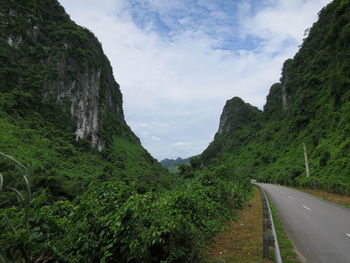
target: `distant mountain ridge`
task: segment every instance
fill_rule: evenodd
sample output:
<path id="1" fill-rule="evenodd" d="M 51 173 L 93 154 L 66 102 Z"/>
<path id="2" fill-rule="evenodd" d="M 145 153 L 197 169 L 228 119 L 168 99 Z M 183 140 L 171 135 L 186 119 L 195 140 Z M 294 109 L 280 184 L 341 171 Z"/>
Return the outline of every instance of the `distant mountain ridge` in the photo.
<path id="1" fill-rule="evenodd" d="M 179 170 L 177 169 L 180 164 L 189 164 L 192 157 L 187 158 L 183 159 L 179 157 L 176 159 L 167 159 L 169 158 L 164 159 L 161 161 L 160 162 L 161 165 L 166 168 L 171 172 L 176 172 Z"/>

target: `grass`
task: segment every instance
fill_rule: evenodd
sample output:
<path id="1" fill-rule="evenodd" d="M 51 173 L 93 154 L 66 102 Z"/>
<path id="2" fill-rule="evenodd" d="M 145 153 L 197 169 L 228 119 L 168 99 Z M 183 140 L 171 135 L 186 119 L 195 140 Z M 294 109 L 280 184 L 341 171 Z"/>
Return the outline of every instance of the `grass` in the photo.
<path id="1" fill-rule="evenodd" d="M 281 255 L 283 263 L 301 263 L 301 261 L 299 260 L 292 243 L 284 230 L 283 226 L 279 218 L 277 211 L 270 201 L 269 201 L 273 218 L 277 236 L 279 244 Z M 269 254 L 273 255 L 273 252 Z"/>
<path id="2" fill-rule="evenodd" d="M 236 220 L 227 223 L 228 230 L 222 233 L 217 234 L 209 245 L 205 254 L 206 261 L 210 263 L 220 262 L 233 263 L 248 263 L 273 262 L 262 259 L 262 224 L 263 220 L 262 213 L 262 205 L 260 191 L 254 186 L 254 194 L 248 206 L 242 210 L 236 211 Z"/>

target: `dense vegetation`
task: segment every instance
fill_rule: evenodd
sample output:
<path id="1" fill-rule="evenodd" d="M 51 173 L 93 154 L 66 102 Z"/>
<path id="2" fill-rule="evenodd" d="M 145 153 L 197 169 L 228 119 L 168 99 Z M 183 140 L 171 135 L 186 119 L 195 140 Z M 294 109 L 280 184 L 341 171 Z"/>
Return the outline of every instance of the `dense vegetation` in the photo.
<path id="1" fill-rule="evenodd" d="M 20 206 L 12 206 L 0 211 L 1 218 L 0 225 L 3 230 L 0 234 L 1 258 L 4 262 L 22 260 L 29 262 L 45 262 L 49 261 L 64 262 L 201 262 L 201 250 L 208 240 L 213 232 L 221 230 L 223 222 L 233 217 L 232 209 L 237 209 L 243 206 L 251 187 L 249 181 L 234 174 L 230 166 L 222 166 L 198 171 L 193 169 L 190 180 L 180 176 L 171 190 L 148 191 L 143 193 L 138 192 L 130 186 L 120 181 L 109 181 L 95 185 L 73 202 L 67 201 L 59 201 L 47 206 L 45 192 L 31 199 L 27 188 L 15 190 L 7 188 L 12 192 L 21 196 Z M 23 174 L 19 173 L 16 178 L 26 186 Z M 2 189 L 1 196 L 9 194 Z"/>
<path id="2" fill-rule="evenodd" d="M 21 162 L 29 165 L 33 171 L 32 185 L 36 192 L 46 189 L 49 200 L 71 199 L 84 192 L 91 183 L 109 178 L 119 178 L 125 181 L 138 179 L 146 184 L 159 184 L 160 175 L 166 172 L 142 147 L 138 139 L 124 121 L 122 110 L 122 98 L 118 84 L 114 81 L 111 67 L 103 52 L 100 44 L 91 32 L 78 26 L 72 21 L 56 1 L 48 0 L 26 1 L 0 0 L 1 23 L 0 47 L 0 150 L 9 155 L 14 156 Z M 79 123 L 78 116 L 72 116 L 72 111 L 82 111 L 73 104 L 74 99 L 80 104 L 95 105 L 100 101 L 98 121 L 99 127 L 97 136 L 106 143 L 102 152 L 91 146 L 92 134 L 78 140 L 75 132 Z M 95 83 L 89 79 L 95 79 L 94 71 L 99 73 L 96 97 L 91 96 L 93 89 L 87 95 L 79 93 Z M 0 160 L 1 172 L 7 177 L 11 175 L 12 171 L 8 164 Z M 87 106 L 83 115 L 88 116 L 94 114 L 93 107 Z M 71 86 L 77 87 L 70 91 Z M 110 99 L 113 103 L 107 104 Z"/>
<path id="3" fill-rule="evenodd" d="M 0 201 L 0 262 L 202 262 L 201 251 L 213 233 L 222 229 L 224 222 L 234 216 L 233 210 L 243 206 L 251 191 L 249 178 L 292 185 L 297 184 L 308 185 L 311 178 L 305 179 L 302 143 L 307 144 L 312 178 L 317 178 L 322 188 L 341 193 L 350 194 L 349 168 L 350 126 L 350 52 L 348 44 L 350 39 L 350 2 L 346 0 L 335 0 L 321 11 L 319 20 L 311 29 L 300 50 L 294 58 L 285 62 L 280 81 L 272 86 L 263 112 L 237 98 L 230 100 L 225 107 L 216 139 L 199 158 L 192 158 L 189 165 L 181 165 L 179 174 L 170 175 L 150 156 L 124 121 L 122 109 L 122 97 L 118 85 L 114 80 L 111 67 L 98 42 L 91 32 L 76 25 L 55 0 L 36 0 L 30 1 L 0 0 Z M 91 115 L 98 109 L 98 128 L 83 138 L 77 137 L 78 115 L 74 115 L 74 102 L 87 85 L 96 96 L 81 102 L 86 106 L 84 114 Z M 65 95 L 71 87 L 77 87 L 76 94 Z M 101 145 L 95 144 L 97 137 Z"/>
<path id="4" fill-rule="evenodd" d="M 309 186 L 312 178 L 316 178 L 322 188 L 334 192 L 344 194 L 350 194 L 350 178 L 349 174 L 350 166 L 350 57 L 350 2 L 346 0 L 335 0 L 323 9 L 319 15 L 319 19 L 309 31 L 300 49 L 293 59 L 289 59 L 284 64 L 280 81 L 271 87 L 264 110 L 259 114 L 249 105 L 242 106 L 240 111 L 232 110 L 231 116 L 228 109 L 224 110 L 223 115 L 227 115 L 240 124 L 238 129 L 231 129 L 223 131 L 217 134 L 215 139 L 201 156 L 202 162 L 207 163 L 229 162 L 236 167 L 237 171 L 258 180 L 291 185 L 300 185 Z M 304 160 L 303 143 L 306 144 L 310 163 L 311 177 L 306 179 Z M 250 120 L 247 116 L 253 116 L 257 116 L 256 120 Z M 247 115 L 247 111 L 252 113 Z"/>
<path id="5" fill-rule="evenodd" d="M 138 139 L 124 121 L 122 109 L 122 97 L 118 85 L 114 80 L 111 67 L 101 48 L 100 44 L 92 33 L 72 22 L 56 0 L 34 0 L 30 1 L 0 0 L 0 214 L 0 262 L 201 262 L 201 251 L 210 238 L 212 233 L 221 229 L 225 221 L 234 216 L 233 210 L 241 208 L 248 197 L 251 189 L 248 179 L 235 173 L 232 165 L 224 164 L 201 169 L 197 158 L 183 168 L 180 174 L 170 176 L 167 172 L 141 145 Z M 77 136 L 81 124 L 85 129 L 91 118 L 94 120 L 87 136 Z"/>

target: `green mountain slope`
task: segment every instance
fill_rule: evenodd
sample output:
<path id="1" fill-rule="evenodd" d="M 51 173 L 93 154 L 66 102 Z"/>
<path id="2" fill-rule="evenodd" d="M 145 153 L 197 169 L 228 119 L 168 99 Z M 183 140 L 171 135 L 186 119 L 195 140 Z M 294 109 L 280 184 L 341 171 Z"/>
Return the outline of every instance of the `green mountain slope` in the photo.
<path id="1" fill-rule="evenodd" d="M 105 180 L 109 178 L 122 179 L 127 182 L 141 179 L 146 184 L 158 184 L 160 175 L 166 171 L 157 162 L 141 145 L 139 141 L 123 119 L 122 96 L 119 85 L 115 82 L 110 64 L 103 52 L 101 45 L 92 33 L 73 23 L 58 2 L 50 0 L 16 1 L 0 0 L 0 9 L 0 151 L 14 157 L 33 168 L 33 190 L 47 189 L 53 199 L 72 198 L 86 190 L 88 185 L 97 180 Z M 0 160 L 3 175 L 11 174 L 12 168 Z"/>
<path id="2" fill-rule="evenodd" d="M 179 157 L 176 159 L 167 159 L 169 158 L 164 159 L 161 161 L 160 162 L 161 165 L 169 170 L 169 172 L 174 173 L 178 172 L 179 171 L 178 166 L 182 164 L 186 164 L 186 165 L 190 163 L 191 156 L 190 158 L 187 158 L 183 159 Z"/>
<path id="3" fill-rule="evenodd" d="M 238 129 L 219 130 L 214 140 L 200 157 L 204 163 L 227 162 L 235 165 L 239 171 L 253 178 L 277 183 L 310 185 L 311 178 L 306 178 L 304 163 L 303 143 L 306 143 L 310 163 L 311 177 L 317 178 L 322 188 L 339 193 L 350 194 L 350 153 L 349 149 L 350 145 L 350 45 L 350 2 L 346 0 L 335 0 L 323 9 L 319 15 L 319 19 L 310 30 L 299 51 L 293 59 L 287 60 L 284 64 L 280 81 L 272 86 L 262 114 L 248 106 L 235 109 L 229 103 L 225 106 L 221 119 L 220 127 L 229 125 L 223 123 L 223 119 L 233 127 L 238 125 Z"/>
<path id="4" fill-rule="evenodd" d="M 198 160 L 182 170 L 184 174 L 169 176 L 166 171 L 141 145 L 138 139 L 126 124 L 123 116 L 122 99 L 118 84 L 114 80 L 111 67 L 98 42 L 91 32 L 76 25 L 68 16 L 56 0 L 0 0 L 0 212 L 0 262 L 192 262 L 202 262 L 201 252 L 214 232 L 220 231 L 227 220 L 232 219 L 234 209 L 242 208 L 249 195 L 251 187 L 248 180 L 234 173 L 231 166 L 223 165 L 198 170 Z M 26 172 L 25 167 L 31 168 L 32 172 Z M 2 153 L 15 157 L 17 161 Z"/>
<path id="5" fill-rule="evenodd" d="M 243 141 L 252 134 L 260 127 L 258 120 L 260 120 L 262 116 L 262 112 L 257 108 L 245 102 L 238 97 L 234 97 L 226 102 L 220 120 L 219 129 L 214 138 L 214 140 L 201 155 L 202 162 L 206 165 L 210 163 L 210 160 L 218 156 L 235 151 L 240 147 Z"/>

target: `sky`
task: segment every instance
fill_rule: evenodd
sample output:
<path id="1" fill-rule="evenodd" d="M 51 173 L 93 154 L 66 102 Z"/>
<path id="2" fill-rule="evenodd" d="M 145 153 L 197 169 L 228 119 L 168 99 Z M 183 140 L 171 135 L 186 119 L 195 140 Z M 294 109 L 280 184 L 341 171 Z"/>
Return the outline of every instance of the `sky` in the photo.
<path id="1" fill-rule="evenodd" d="M 115 79 L 120 85 L 123 96 L 123 107 L 126 121 L 140 139 L 143 146 L 159 161 L 165 158 L 190 157 L 201 153 L 213 139 L 218 129 L 220 116 L 226 101 L 236 96 L 241 97 L 244 101 L 262 109 L 271 85 L 279 80 L 283 61 L 294 56 L 306 35 L 305 30 L 311 27 L 318 17 L 318 12 L 331 0 L 97 0 L 59 0 L 73 21 L 93 32 L 102 44 L 104 51 L 112 65 Z"/>

